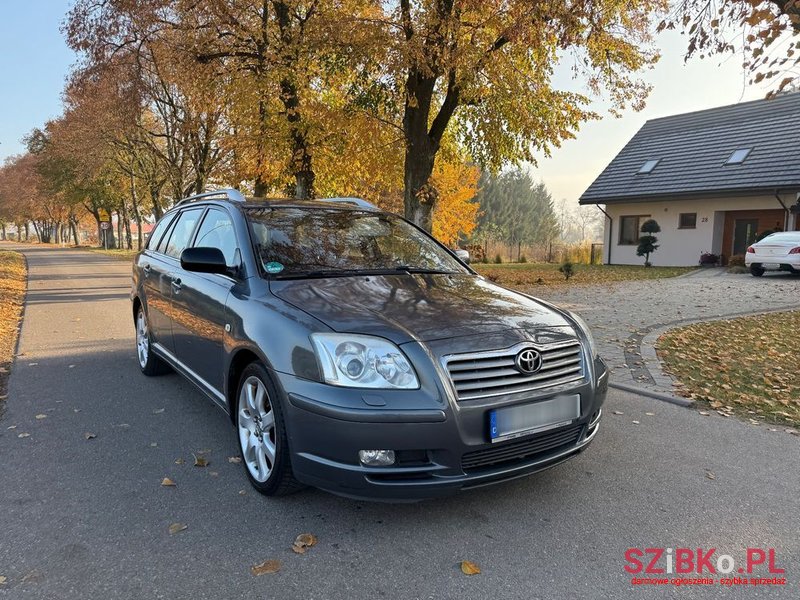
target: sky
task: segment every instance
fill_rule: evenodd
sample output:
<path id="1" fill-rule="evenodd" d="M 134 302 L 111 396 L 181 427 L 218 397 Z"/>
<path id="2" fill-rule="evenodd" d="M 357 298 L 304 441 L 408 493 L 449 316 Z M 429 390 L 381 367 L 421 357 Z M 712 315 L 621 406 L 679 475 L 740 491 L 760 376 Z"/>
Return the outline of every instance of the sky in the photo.
<path id="1" fill-rule="evenodd" d="M 685 65 L 683 59 L 687 42 L 678 32 L 662 33 L 656 41 L 663 55 L 655 68 L 644 73 L 643 78 L 654 86 L 645 109 L 640 112 L 626 111 L 620 119 L 606 115 L 602 120 L 584 124 L 575 139 L 565 141 L 561 148 L 554 149 L 551 158 L 540 157 L 531 169 L 534 177 L 543 180 L 558 203 L 563 199 L 572 204 L 642 125 L 648 119 L 761 98 L 768 92 L 766 87 L 744 85 L 740 56 L 692 61 Z M 8 156 L 25 151 L 21 139 L 32 129 L 61 114 L 61 94 L 66 76 L 76 57 L 65 44 L 60 27 L 72 0 L 9 0 L 0 10 L 0 77 L 3 86 L 0 95 L 0 163 Z M 558 70 L 555 77 L 558 84 L 574 88 L 566 70 Z M 594 108 L 602 112 L 602 105 Z"/>

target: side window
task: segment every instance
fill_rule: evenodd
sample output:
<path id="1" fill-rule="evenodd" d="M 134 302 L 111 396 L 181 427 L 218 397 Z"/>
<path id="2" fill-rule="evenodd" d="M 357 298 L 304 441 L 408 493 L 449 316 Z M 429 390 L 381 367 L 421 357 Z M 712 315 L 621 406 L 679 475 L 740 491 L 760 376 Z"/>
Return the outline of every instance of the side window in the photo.
<path id="1" fill-rule="evenodd" d="M 147 242 L 146 249 L 155 250 L 159 241 L 173 220 L 174 218 L 174 213 L 161 219 L 151 233 Z"/>
<path id="2" fill-rule="evenodd" d="M 188 245 L 198 220 L 202 214 L 202 208 L 184 210 L 179 216 L 169 236 L 169 239 L 166 245 L 165 254 L 175 258 L 179 258 L 181 253 Z"/>
<path id="3" fill-rule="evenodd" d="M 215 208 L 210 208 L 203 219 L 193 247 L 212 247 L 221 250 L 228 266 L 235 266 L 236 252 L 238 245 L 230 216 L 226 211 Z"/>

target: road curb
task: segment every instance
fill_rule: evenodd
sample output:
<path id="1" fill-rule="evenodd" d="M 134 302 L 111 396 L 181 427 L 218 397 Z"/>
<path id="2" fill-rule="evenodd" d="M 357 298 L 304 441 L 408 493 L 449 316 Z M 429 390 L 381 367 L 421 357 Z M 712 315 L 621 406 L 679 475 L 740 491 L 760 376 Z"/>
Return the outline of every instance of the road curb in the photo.
<path id="1" fill-rule="evenodd" d="M 670 398 L 679 401 L 674 403 L 687 406 L 693 405 L 693 401 L 673 395 L 670 390 L 674 379 L 663 370 L 663 363 L 657 353 L 655 346 L 658 339 L 669 330 L 694 324 L 727 320 L 743 317 L 800 310 L 800 303 L 786 306 L 763 310 L 747 311 L 696 319 L 686 319 L 654 326 L 642 337 L 639 347 L 639 353 L 642 359 L 643 366 L 660 391 L 651 391 L 646 388 L 640 388 L 623 384 L 608 384 L 619 389 L 628 389 L 653 397 L 662 396 L 665 401 L 672 402 Z M 690 403 L 682 404 L 681 400 Z"/>
<path id="2" fill-rule="evenodd" d="M 618 383 L 609 382 L 609 387 L 635 394 L 644 396 L 662 401 L 684 407 L 689 407 L 694 406 L 694 401 L 688 399 L 642 387 Z"/>

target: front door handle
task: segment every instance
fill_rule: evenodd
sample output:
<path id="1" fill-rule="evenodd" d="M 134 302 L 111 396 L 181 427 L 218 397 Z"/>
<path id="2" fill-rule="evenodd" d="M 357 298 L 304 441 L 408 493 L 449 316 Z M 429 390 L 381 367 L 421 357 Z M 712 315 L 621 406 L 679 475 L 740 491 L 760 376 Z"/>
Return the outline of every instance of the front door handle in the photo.
<path id="1" fill-rule="evenodd" d="M 176 293 L 180 291 L 182 286 L 181 279 L 177 278 L 172 280 L 171 284 L 173 289 Z"/>

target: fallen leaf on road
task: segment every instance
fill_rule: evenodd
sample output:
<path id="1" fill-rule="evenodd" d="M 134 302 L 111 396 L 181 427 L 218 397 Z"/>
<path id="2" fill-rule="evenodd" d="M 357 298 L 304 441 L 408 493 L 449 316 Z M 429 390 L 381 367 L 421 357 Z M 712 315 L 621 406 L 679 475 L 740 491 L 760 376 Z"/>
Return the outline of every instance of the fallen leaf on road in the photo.
<path id="1" fill-rule="evenodd" d="M 478 565 L 470 561 L 463 560 L 465 561 L 461 561 L 460 566 L 461 571 L 466 575 L 471 575 L 480 574 L 481 570 Z"/>
<path id="2" fill-rule="evenodd" d="M 243 489 L 238 492 L 240 496 L 241 495 L 245 495 L 246 494 L 246 490 Z"/>
<path id="3" fill-rule="evenodd" d="M 648 416 L 653 416 L 656 414 L 652 412 L 646 412 L 645 415 Z"/>
<path id="4" fill-rule="evenodd" d="M 621 415 L 625 414 L 621 411 L 615 411 L 617 410 L 613 411 L 613 414 L 616 415 Z"/>
<path id="5" fill-rule="evenodd" d="M 73 409 L 74 414 L 75 413 L 77 413 L 81 412 L 81 409 L 78 409 L 77 408 Z"/>
<path id="6" fill-rule="evenodd" d="M 17 428 L 17 425 L 12 425 L 6 428 L 9 430 L 13 430 Z"/>
<path id="7" fill-rule="evenodd" d="M 209 474 L 210 476 L 215 477 L 219 475 L 220 474 L 216 471 L 210 471 Z"/>
<path id="8" fill-rule="evenodd" d="M 71 364 L 73 365 L 69 365 L 68 368 L 72 369 L 73 368 L 77 365 Z"/>
<path id="9" fill-rule="evenodd" d="M 308 533 L 304 533 L 297 536 L 293 544 L 292 549 L 295 553 L 300 554 L 304 554 L 307 550 L 309 548 L 313 546 L 317 543 L 317 538 L 312 534 Z"/>
<path id="10" fill-rule="evenodd" d="M 708 416 L 711 414 L 707 411 L 699 411 L 699 414 L 703 416 Z"/>
<path id="11" fill-rule="evenodd" d="M 30 434 L 28 433 L 20 433 L 19 435 L 18 433 L 18 438 L 25 438 L 30 437 Z"/>
<path id="12" fill-rule="evenodd" d="M 706 471 L 705 475 L 707 479 L 714 480 L 716 479 L 716 475 L 712 472 L 710 471 Z"/>
<path id="13" fill-rule="evenodd" d="M 128 428 L 131 426 L 127 423 L 120 423 L 118 426 L 118 427 L 123 428 Z"/>
<path id="14" fill-rule="evenodd" d="M 7 583 L 7 577 L 5 576 L 0 576 L 0 585 L 3 585 Z"/>
<path id="15" fill-rule="evenodd" d="M 45 414 L 40 414 L 42 413 L 35 415 L 35 419 L 39 420 L 47 418 L 47 415 Z"/>
<path id="16" fill-rule="evenodd" d="M 161 482 L 161 486 L 169 487 L 173 487 L 176 486 L 176 483 L 168 477 L 164 477 Z"/>
<path id="17" fill-rule="evenodd" d="M 206 458 L 202 456 L 198 456 L 193 454 L 194 460 L 194 466 L 199 467 L 204 467 L 208 466 L 209 462 Z"/>
<path id="18" fill-rule="evenodd" d="M 161 408 L 153 411 L 154 414 L 159 414 L 165 412 L 165 408 Z"/>
<path id="19" fill-rule="evenodd" d="M 178 458 L 173 462 L 177 465 L 181 465 L 185 463 L 185 460 L 182 458 Z"/>
<path id="20" fill-rule="evenodd" d="M 231 463 L 238 464 L 242 462 L 242 460 L 240 457 L 236 456 L 230 456 L 232 457 L 228 457 L 228 462 Z"/>
<path id="21" fill-rule="evenodd" d="M 96 438 L 96 434 L 90 432 L 86 432 L 84 435 L 84 436 L 86 440 L 90 440 Z"/>
<path id="22" fill-rule="evenodd" d="M 156 447 L 158 446 L 157 442 L 152 442 L 151 444 L 150 442 L 150 447 Z"/>
<path id="23" fill-rule="evenodd" d="M 31 362 L 33 363 L 29 363 L 28 366 L 36 366 L 40 363 L 36 362 Z"/>
<path id="24" fill-rule="evenodd" d="M 259 564 L 251 566 L 250 572 L 254 576 L 260 576 L 266 574 L 271 574 L 275 573 L 279 571 L 281 567 L 280 561 L 276 560 L 267 560 Z"/>
<path id="25" fill-rule="evenodd" d="M 168 530 L 170 535 L 172 535 L 182 531 L 186 530 L 188 526 L 184 524 L 180 523 L 174 523 L 169 526 Z"/>
<path id="26" fill-rule="evenodd" d="M 632 423 L 634 424 L 638 424 L 641 422 L 637 420 L 632 420 Z"/>

